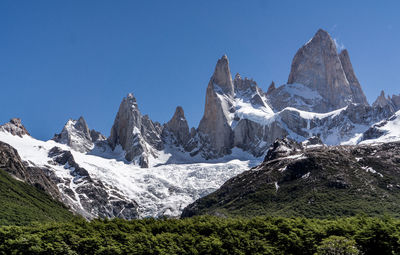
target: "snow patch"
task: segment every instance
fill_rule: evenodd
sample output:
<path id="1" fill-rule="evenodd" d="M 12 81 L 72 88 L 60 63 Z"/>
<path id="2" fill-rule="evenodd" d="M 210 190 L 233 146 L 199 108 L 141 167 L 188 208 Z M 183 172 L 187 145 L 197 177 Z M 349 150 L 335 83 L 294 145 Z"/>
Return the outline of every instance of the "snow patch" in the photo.
<path id="1" fill-rule="evenodd" d="M 7 143 L 16 148 L 22 159 L 30 164 L 51 169 L 57 177 L 71 180 L 70 187 L 75 195 L 75 200 L 71 200 L 77 207 L 82 208 L 79 196 L 75 191 L 81 184 L 74 182 L 74 178 L 70 173 L 71 169 L 67 167 L 51 164 L 52 159 L 47 156 L 51 148 L 57 146 L 64 150 L 69 150 L 78 164 L 87 170 L 92 179 L 102 181 L 106 187 L 115 187 L 128 198 L 136 201 L 139 205 L 139 217 L 156 217 L 164 215 L 173 216 L 179 216 L 184 207 L 196 200 L 216 190 L 227 180 L 260 163 L 262 159 L 253 157 L 239 149 L 234 149 L 232 155 L 215 160 L 207 161 L 198 157 L 191 158 L 188 153 L 176 153 L 172 149 L 158 152 L 157 158 L 150 158 L 150 168 L 145 169 L 125 161 L 123 157 L 123 152 L 117 148 L 114 152 L 106 150 L 96 155 L 86 154 L 72 150 L 66 145 L 57 143 L 53 140 L 45 141 L 37 140 L 29 136 L 18 137 L 5 132 L 0 132 L 0 140 Z M 106 191 L 111 193 L 111 189 Z"/>

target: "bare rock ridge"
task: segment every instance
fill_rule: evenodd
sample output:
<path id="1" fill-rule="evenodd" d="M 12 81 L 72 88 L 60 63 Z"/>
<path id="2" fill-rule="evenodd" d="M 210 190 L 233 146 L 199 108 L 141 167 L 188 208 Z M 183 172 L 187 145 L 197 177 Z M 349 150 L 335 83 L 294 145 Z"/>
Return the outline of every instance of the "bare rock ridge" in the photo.
<path id="1" fill-rule="evenodd" d="M 116 187 L 105 186 L 102 181 L 91 177 L 88 171 L 79 165 L 75 160 L 72 152 L 68 150 L 63 150 L 58 147 L 51 148 L 48 153 L 49 160 L 46 165 L 35 165 L 35 162 L 27 162 L 22 160 L 16 149 L 9 145 L 0 141 L 0 169 L 5 170 L 17 179 L 32 185 L 46 192 L 54 198 L 68 206 L 72 211 L 81 215 L 88 219 L 99 218 L 112 218 L 117 217 L 127 219 L 138 218 L 138 205 L 133 199 L 129 198 Z M 71 149 L 82 152 L 78 149 L 84 148 L 86 142 L 100 142 L 105 140 L 104 136 L 94 130 L 90 131 L 85 121 L 82 117 L 77 120 L 69 120 L 61 134 L 56 135 L 57 141 L 69 145 Z M 11 128 L 4 131 L 15 136 L 24 135 L 19 131 L 24 130 L 24 134 L 29 134 L 19 119 L 16 122 L 13 118 L 12 122 L 2 125 Z M 59 176 L 55 173 L 54 168 L 61 168 L 66 172 Z M 14 129 L 16 125 L 19 129 Z"/>
<path id="2" fill-rule="evenodd" d="M 0 125 L 0 130 L 11 133 L 12 135 L 16 135 L 20 137 L 26 135 L 30 136 L 29 132 L 26 129 L 22 124 L 21 121 L 21 119 L 17 118 L 12 118 L 9 122 L 3 125 Z"/>
<path id="3" fill-rule="evenodd" d="M 347 49 L 338 54 L 334 41 L 325 30 L 319 30 L 312 39 L 299 50 L 294 58 L 288 84 L 277 87 L 273 81 L 265 94 L 253 79 L 243 78 L 237 73 L 233 81 L 226 54 L 218 60 L 207 87 L 204 114 L 197 129 L 192 128 L 190 133 L 182 108 L 178 107 L 172 119 L 161 127 L 149 120 L 146 126 L 155 128 L 144 128 L 140 123 L 141 116 L 134 98 L 124 99 L 116 118 L 109 140 L 113 149 L 119 143 L 126 152 L 126 160 L 138 162 L 143 167 L 148 166 L 148 156 L 156 157 L 157 152 L 164 144 L 172 142 L 175 146 L 180 146 L 192 156 L 199 154 L 206 159 L 218 158 L 230 154 L 233 148 L 237 147 L 256 156 L 261 156 L 275 139 L 289 136 L 299 141 L 318 134 L 324 143 L 337 144 L 350 139 L 358 132 L 367 130 L 371 125 L 394 114 L 396 108 L 381 104 L 370 107 L 368 103 L 352 67 Z M 331 113 L 318 117 L 314 112 Z M 390 105 L 400 101 L 395 96 Z M 133 100 L 129 106 L 124 106 L 129 100 Z M 307 116 L 298 110 L 310 112 Z M 341 108 L 339 112 L 332 112 Z M 149 137 L 157 138 L 148 140 Z"/>
<path id="4" fill-rule="evenodd" d="M 299 49 L 293 60 L 287 85 L 277 86 L 272 81 L 266 93 L 261 89 L 253 79 L 243 78 L 238 74 L 232 79 L 228 58 L 225 54 L 218 60 L 206 90 L 204 114 L 197 129 L 189 129 L 182 107 L 178 106 L 171 120 L 162 125 L 140 112 L 136 99 L 132 94 L 128 94 L 121 102 L 108 139 L 95 130 L 90 130 L 83 116 L 77 120 L 69 120 L 61 132 L 52 139 L 57 142 L 66 144 L 76 151 L 87 153 L 108 152 L 112 150 L 123 153 L 128 164 L 133 163 L 145 168 L 150 166 L 151 160 L 158 157 L 166 144 L 178 147 L 192 156 L 200 155 L 203 159 L 214 159 L 229 155 L 234 148 L 239 148 L 257 157 L 262 156 L 275 139 L 289 136 L 299 142 L 317 134 L 324 143 L 334 145 L 354 139 L 354 135 L 363 133 L 372 125 L 393 115 L 400 107 L 400 95 L 386 98 L 383 93 L 373 105 L 369 106 L 352 66 L 347 50 L 338 53 L 334 42 L 327 32 L 320 29 L 311 40 Z M 20 120 L 16 119 L 0 127 L 0 129 L 22 136 L 29 133 L 20 125 Z"/>
<path id="5" fill-rule="evenodd" d="M 126 153 L 126 160 L 135 162 L 142 167 L 148 167 L 149 159 L 148 157 L 152 154 L 155 156 L 153 149 L 159 150 L 163 149 L 163 142 L 161 138 L 162 128 L 159 123 L 153 123 L 148 116 L 142 116 L 137 104 L 136 99 L 132 94 L 128 94 L 128 96 L 123 99 L 121 103 L 112 128 L 110 136 L 108 139 L 110 145 L 114 150 L 119 144 Z"/>
<path id="6" fill-rule="evenodd" d="M 334 42 L 328 33 L 320 28 L 311 40 L 298 50 L 293 60 L 291 67 L 291 71 L 288 80 L 287 84 L 302 84 L 313 90 L 318 92 L 324 100 L 324 103 L 312 109 L 315 112 L 327 112 L 344 107 L 350 103 L 368 104 L 356 77 L 353 70 L 347 51 L 343 51 L 339 56 Z"/>
<path id="7" fill-rule="evenodd" d="M 69 146 L 73 149 L 77 151 L 85 153 L 90 151 L 94 146 L 96 142 L 103 141 L 107 138 L 95 130 L 90 130 L 84 118 L 80 117 L 78 120 L 74 120 L 70 119 L 65 125 L 60 134 L 55 134 L 53 140 L 59 143 L 65 144 Z"/>
<path id="8" fill-rule="evenodd" d="M 394 112 L 400 110 L 400 95 L 393 95 L 392 97 L 388 96 L 386 98 L 385 93 L 383 90 L 382 90 L 380 95 L 378 96 L 376 100 L 373 104 L 373 107 L 378 107 L 385 108 L 385 107 L 389 109 Z"/>

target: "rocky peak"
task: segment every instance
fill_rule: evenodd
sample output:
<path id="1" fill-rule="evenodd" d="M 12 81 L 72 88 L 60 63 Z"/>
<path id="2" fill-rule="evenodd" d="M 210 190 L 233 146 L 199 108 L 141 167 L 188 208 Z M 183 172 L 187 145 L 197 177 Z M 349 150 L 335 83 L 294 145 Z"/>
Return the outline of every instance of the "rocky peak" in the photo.
<path id="1" fill-rule="evenodd" d="M 272 93 L 276 88 L 274 81 L 273 80 L 268 88 L 267 92 L 265 93 L 268 95 Z"/>
<path id="2" fill-rule="evenodd" d="M 74 150 L 85 153 L 93 149 L 94 143 L 100 141 L 105 140 L 105 137 L 100 133 L 94 130 L 90 130 L 84 118 L 81 116 L 78 120 L 74 120 L 70 119 L 65 125 L 60 134 L 56 134 L 53 138 L 53 140 L 59 143 L 65 144 L 69 146 Z"/>
<path id="3" fill-rule="evenodd" d="M 211 78 L 210 82 L 212 82 L 215 90 L 221 89 L 224 94 L 228 95 L 233 96 L 234 90 L 233 85 L 232 78 L 229 66 L 229 61 L 226 55 L 223 55 L 217 62 L 214 72 L 213 76 Z"/>
<path id="4" fill-rule="evenodd" d="M 153 123 L 147 115 L 143 116 L 142 115 L 138 107 L 135 97 L 130 93 L 122 100 L 111 131 L 110 137 L 108 139 L 110 145 L 114 150 L 117 145 L 120 145 L 125 150 L 126 154 L 125 158 L 129 161 L 134 161 L 142 167 L 148 167 L 148 158 L 151 153 L 154 157 L 155 155 L 154 150 L 159 150 L 163 149 L 163 143 L 161 139 L 161 127 L 158 123 Z"/>
<path id="5" fill-rule="evenodd" d="M 30 135 L 29 133 L 23 125 L 22 126 L 21 119 L 17 118 L 12 118 L 9 122 L 3 125 L 0 125 L 0 130 L 6 132 L 8 132 L 15 136 L 16 135 L 20 137 L 24 136 L 25 135 Z"/>
<path id="6" fill-rule="evenodd" d="M 209 82 L 206 93 L 206 99 L 204 115 L 199 125 L 198 129 L 204 143 L 209 144 L 211 148 L 205 157 L 208 158 L 218 157 L 228 153 L 232 147 L 232 136 L 233 134 L 230 125 L 232 121 L 232 114 L 234 111 L 233 103 L 234 89 L 227 57 L 225 55 L 220 59 L 219 59 L 216 65 L 214 73 Z"/>
<path id="7" fill-rule="evenodd" d="M 185 146 L 187 142 L 188 142 L 190 138 L 189 127 L 186 119 L 184 113 L 182 106 L 178 106 L 171 120 L 166 123 L 165 126 L 165 131 L 172 133 L 176 141 L 175 141 L 177 145 L 181 145 Z"/>
<path id="8" fill-rule="evenodd" d="M 74 126 L 76 130 L 80 131 L 85 134 L 85 135 L 88 139 L 92 138 L 90 136 L 90 130 L 84 118 L 81 116 L 76 122 Z"/>
<path id="9" fill-rule="evenodd" d="M 312 146 L 323 145 L 323 143 L 320 137 L 318 136 L 314 136 L 310 137 L 306 140 L 302 142 L 302 146 L 309 147 L 307 146 Z"/>
<path id="10" fill-rule="evenodd" d="M 265 103 L 263 99 L 264 97 L 264 92 L 259 88 L 257 84 L 253 79 L 249 79 L 246 77 L 243 79 L 237 74 L 234 80 L 234 81 L 235 98 L 240 98 L 246 101 L 248 100 L 254 107 L 261 106 L 267 107 L 266 100 L 265 98 Z"/>
<path id="11" fill-rule="evenodd" d="M 390 98 L 385 96 L 385 92 L 382 90 L 380 94 L 377 98 L 373 104 L 373 107 L 377 107 L 378 106 L 382 108 L 383 108 L 388 105 L 392 103 L 391 102 Z"/>
<path id="12" fill-rule="evenodd" d="M 320 29 L 309 42 L 299 49 L 294 58 L 291 67 L 291 71 L 288 80 L 288 84 L 302 84 L 319 93 L 325 101 L 325 105 L 320 105 L 311 110 L 319 112 L 327 112 L 341 108 L 351 103 L 366 103 L 365 97 L 354 73 L 347 51 L 343 51 L 340 59 L 334 41 L 326 31 Z"/>

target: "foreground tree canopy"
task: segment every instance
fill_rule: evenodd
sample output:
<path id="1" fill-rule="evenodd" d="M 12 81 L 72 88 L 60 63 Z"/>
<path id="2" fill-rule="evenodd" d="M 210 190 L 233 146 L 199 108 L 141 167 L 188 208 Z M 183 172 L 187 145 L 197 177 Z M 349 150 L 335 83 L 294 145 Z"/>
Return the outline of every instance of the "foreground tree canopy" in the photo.
<path id="1" fill-rule="evenodd" d="M 400 220 L 388 217 L 380 218 L 356 217 L 325 220 L 319 219 L 263 217 L 249 218 L 220 218 L 208 216 L 202 216 L 185 219 L 148 219 L 127 221 L 118 219 L 110 220 L 95 220 L 91 222 L 79 219 L 66 223 L 54 222 L 33 224 L 29 226 L 4 226 L 0 228 L 0 254 L 400 254 Z"/>

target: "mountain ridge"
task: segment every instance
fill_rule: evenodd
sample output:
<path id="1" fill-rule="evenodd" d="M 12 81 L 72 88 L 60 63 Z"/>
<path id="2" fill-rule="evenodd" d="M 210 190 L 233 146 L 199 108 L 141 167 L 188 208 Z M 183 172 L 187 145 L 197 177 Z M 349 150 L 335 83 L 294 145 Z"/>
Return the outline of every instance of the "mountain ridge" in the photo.
<path id="1" fill-rule="evenodd" d="M 33 138 L 17 118 L 0 126 L 0 140 L 8 143 L 20 152 L 22 164 L 52 176 L 50 180 L 60 193 L 63 202 L 70 206 L 72 210 L 90 219 L 97 217 L 111 217 L 131 218 L 168 216 L 177 217 L 188 204 L 218 189 L 225 181 L 260 163 L 274 141 L 287 137 L 301 143 L 315 136 L 325 145 L 341 145 L 374 144 L 384 141 L 400 140 L 400 135 L 394 129 L 398 124 L 399 96 L 386 97 L 382 94 L 372 106 L 365 102 L 365 96 L 355 74 L 347 51 L 337 52 L 331 37 L 323 30 L 316 33 L 312 40 L 301 47 L 292 62 L 292 69 L 287 83 L 277 87 L 273 81 L 267 91 L 263 91 L 255 81 L 237 74 L 232 78 L 227 55 L 223 55 L 217 62 L 206 89 L 204 115 L 197 128 L 189 128 L 183 108 L 178 106 L 168 123 L 161 124 L 142 114 L 135 96 L 131 93 L 122 99 L 108 138 L 88 126 L 83 116 L 76 120 L 68 120 L 61 132 L 48 141 L 40 141 Z M 325 63 L 321 68 L 318 63 Z M 343 87 L 345 92 L 339 92 Z"/>

